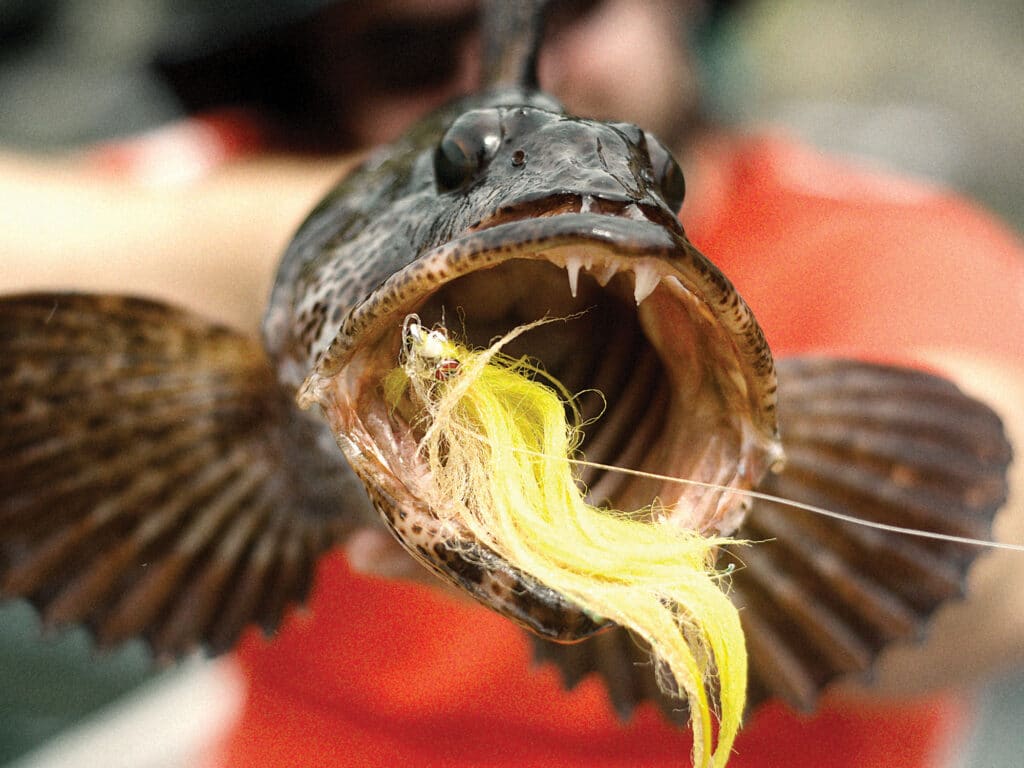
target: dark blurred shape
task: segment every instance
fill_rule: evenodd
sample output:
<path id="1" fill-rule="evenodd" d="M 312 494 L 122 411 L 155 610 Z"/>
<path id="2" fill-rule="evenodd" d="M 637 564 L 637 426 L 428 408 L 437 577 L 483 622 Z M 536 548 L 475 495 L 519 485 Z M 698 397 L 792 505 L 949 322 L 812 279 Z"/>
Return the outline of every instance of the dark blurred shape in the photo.
<path id="1" fill-rule="evenodd" d="M 209 20 L 194 30 L 187 23 L 170 32 L 168 45 L 155 56 L 154 66 L 189 113 L 241 106 L 259 117 L 272 143 L 288 149 L 308 151 L 338 151 L 352 148 L 355 143 L 346 114 L 360 111 L 367 97 L 411 95 L 446 88 L 457 73 L 461 45 L 478 30 L 478 13 L 474 3 L 440 12 L 411 8 L 377 14 L 370 3 L 320 2 L 313 11 L 282 14 L 239 29 L 218 27 Z"/>
<path id="2" fill-rule="evenodd" d="M 11 56 L 21 52 L 25 47 L 31 46 L 45 28 L 58 0 L 0 0 L 0 65 L 6 62 Z"/>
<path id="3" fill-rule="evenodd" d="M 474 87 L 478 79 L 479 1 L 451 0 L 444 2 L 357 2 L 337 0 L 0 0 L 0 127 L 0 143 L 37 151 L 86 144 L 138 133 L 198 112 L 244 109 L 273 148 L 288 151 L 335 152 L 362 146 L 368 139 L 364 117 L 400 103 L 404 105 L 394 119 L 404 125 L 423 112 Z M 547 33 L 553 44 L 573 25 L 581 25 L 604 8 L 608 0 L 558 0 L 554 2 Z M 688 3 L 680 3 L 679 24 L 702 21 L 700 32 L 715 25 L 738 0 L 720 0 L 703 4 L 700 16 L 685 13 Z M 381 125 L 373 141 L 391 139 L 399 125 Z"/>

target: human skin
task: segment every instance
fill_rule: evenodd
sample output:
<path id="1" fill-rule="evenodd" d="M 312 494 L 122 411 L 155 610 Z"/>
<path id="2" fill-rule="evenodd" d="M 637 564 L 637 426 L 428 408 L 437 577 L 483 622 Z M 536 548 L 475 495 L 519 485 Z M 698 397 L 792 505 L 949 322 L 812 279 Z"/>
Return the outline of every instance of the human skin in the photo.
<path id="1" fill-rule="evenodd" d="M 308 161 L 286 158 L 266 158 L 229 164 L 191 183 L 156 187 L 104 173 L 84 158 L 42 159 L 0 154 L 0 287 L 6 292 L 34 290 L 70 290 L 94 292 L 130 292 L 177 304 L 246 331 L 257 332 L 279 254 L 302 217 L 333 182 L 353 164 L 354 158 Z"/>
<path id="2" fill-rule="evenodd" d="M 680 146 L 697 111 L 698 91 L 692 55 L 684 43 L 684 32 L 693 25 L 702 3 L 691 0 L 579 0 L 562 5 L 553 2 L 547 40 L 539 58 L 539 79 L 545 89 L 558 97 L 572 114 L 606 120 L 630 121 L 654 133 L 670 145 Z M 436 56 L 450 62 L 447 80 L 414 90 L 389 89 L 374 81 L 373 61 L 353 63 L 332 54 L 337 47 L 360 32 L 395 23 L 413 23 L 417 20 L 457 19 L 473 12 L 478 3 L 473 0 L 385 0 L 372 4 L 342 4 L 328 12 L 314 42 L 326 72 L 324 79 L 329 101 L 327 109 L 340 116 L 355 147 L 391 142 L 421 115 L 444 102 L 473 90 L 480 76 L 479 35 L 471 33 L 445 43 Z"/>

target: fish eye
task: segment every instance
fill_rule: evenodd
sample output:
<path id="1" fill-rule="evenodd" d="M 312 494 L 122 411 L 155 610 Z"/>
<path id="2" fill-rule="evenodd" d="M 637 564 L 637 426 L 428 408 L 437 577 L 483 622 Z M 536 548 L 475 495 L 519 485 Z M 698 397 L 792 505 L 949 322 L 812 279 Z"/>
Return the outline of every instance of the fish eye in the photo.
<path id="1" fill-rule="evenodd" d="M 493 109 L 481 109 L 468 112 L 458 117 L 448 129 L 438 145 L 434 155 L 434 167 L 438 188 L 442 191 L 450 191 L 461 187 L 473 180 L 495 155 L 501 143 L 501 128 L 499 113 Z"/>
<path id="2" fill-rule="evenodd" d="M 685 180 L 681 169 L 675 159 L 660 141 L 652 136 L 647 135 L 647 148 L 656 183 L 665 202 L 674 212 L 678 213 L 682 205 L 685 194 Z"/>

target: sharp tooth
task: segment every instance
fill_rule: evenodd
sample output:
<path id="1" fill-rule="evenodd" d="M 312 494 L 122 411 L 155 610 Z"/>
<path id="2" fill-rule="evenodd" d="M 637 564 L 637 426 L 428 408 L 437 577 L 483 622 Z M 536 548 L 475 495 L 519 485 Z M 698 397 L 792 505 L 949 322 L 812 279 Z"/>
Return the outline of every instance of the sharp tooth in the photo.
<path id="1" fill-rule="evenodd" d="M 660 281 L 660 276 L 654 267 L 646 265 L 639 265 L 634 268 L 634 277 L 635 281 L 634 292 L 635 301 L 638 307 L 656 289 Z"/>
<path id="2" fill-rule="evenodd" d="M 592 270 L 595 278 L 599 284 L 603 287 L 607 286 L 608 282 L 618 273 L 618 269 L 614 262 L 608 261 L 603 264 L 598 266 Z"/>
<path id="3" fill-rule="evenodd" d="M 565 261 L 565 268 L 567 272 L 571 294 L 573 298 L 577 298 L 578 281 L 579 273 L 583 265 L 583 261 L 581 257 L 577 256 L 566 256 Z"/>
<path id="4" fill-rule="evenodd" d="M 624 210 L 624 212 L 628 218 L 636 220 L 647 221 L 647 218 L 639 207 L 635 203 L 627 206 Z"/>

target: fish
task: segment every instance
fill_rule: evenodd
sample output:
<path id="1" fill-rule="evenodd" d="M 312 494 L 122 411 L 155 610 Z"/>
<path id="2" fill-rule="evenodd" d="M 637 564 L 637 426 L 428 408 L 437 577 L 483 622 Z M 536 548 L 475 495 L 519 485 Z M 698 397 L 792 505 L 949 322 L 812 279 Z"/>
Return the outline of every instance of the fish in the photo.
<path id="1" fill-rule="evenodd" d="M 536 71 L 545 3 L 492 3 L 485 14 L 485 62 L 482 89 L 429 115 L 347 175 L 307 217 L 281 259 L 259 340 L 160 302 L 127 296 L 35 292 L 0 299 L 0 598 L 30 600 L 48 627 L 84 625 L 103 649 L 141 636 L 159 659 L 176 659 L 200 647 L 213 654 L 229 651 L 251 624 L 272 633 L 289 609 L 307 598 L 320 560 L 367 526 L 384 527 L 426 571 L 532 633 L 537 661 L 557 666 L 567 689 L 597 673 L 623 718 L 647 700 L 680 724 L 689 716 L 658 684 L 646 651 L 625 630 L 587 612 L 440 519 L 421 493 L 425 472 L 412 429 L 389 409 L 380 383 L 400 358 L 405 318 L 462 326 L 468 342 L 479 346 L 519 325 L 558 316 L 510 345 L 509 354 L 528 354 L 573 392 L 602 394 L 580 400 L 585 426 L 581 452 L 591 461 L 714 484 L 716 491 L 586 466 L 580 478 L 592 503 L 633 510 L 657 498 L 678 526 L 756 543 L 739 553 L 722 551 L 719 564 L 735 566 L 729 595 L 740 610 L 750 658 L 749 709 L 772 697 L 809 711 L 827 686 L 843 676 L 868 673 L 885 646 L 921 637 L 938 606 L 961 595 L 978 549 L 951 542 L 901 539 L 746 495 L 752 489 L 893 525 L 985 540 L 1006 497 L 1011 448 L 998 415 L 945 379 L 927 372 L 872 362 L 816 356 L 775 360 L 753 313 L 724 274 L 690 243 L 678 215 L 686 190 L 683 172 L 665 145 L 636 125 L 573 117 L 538 86 Z"/>

